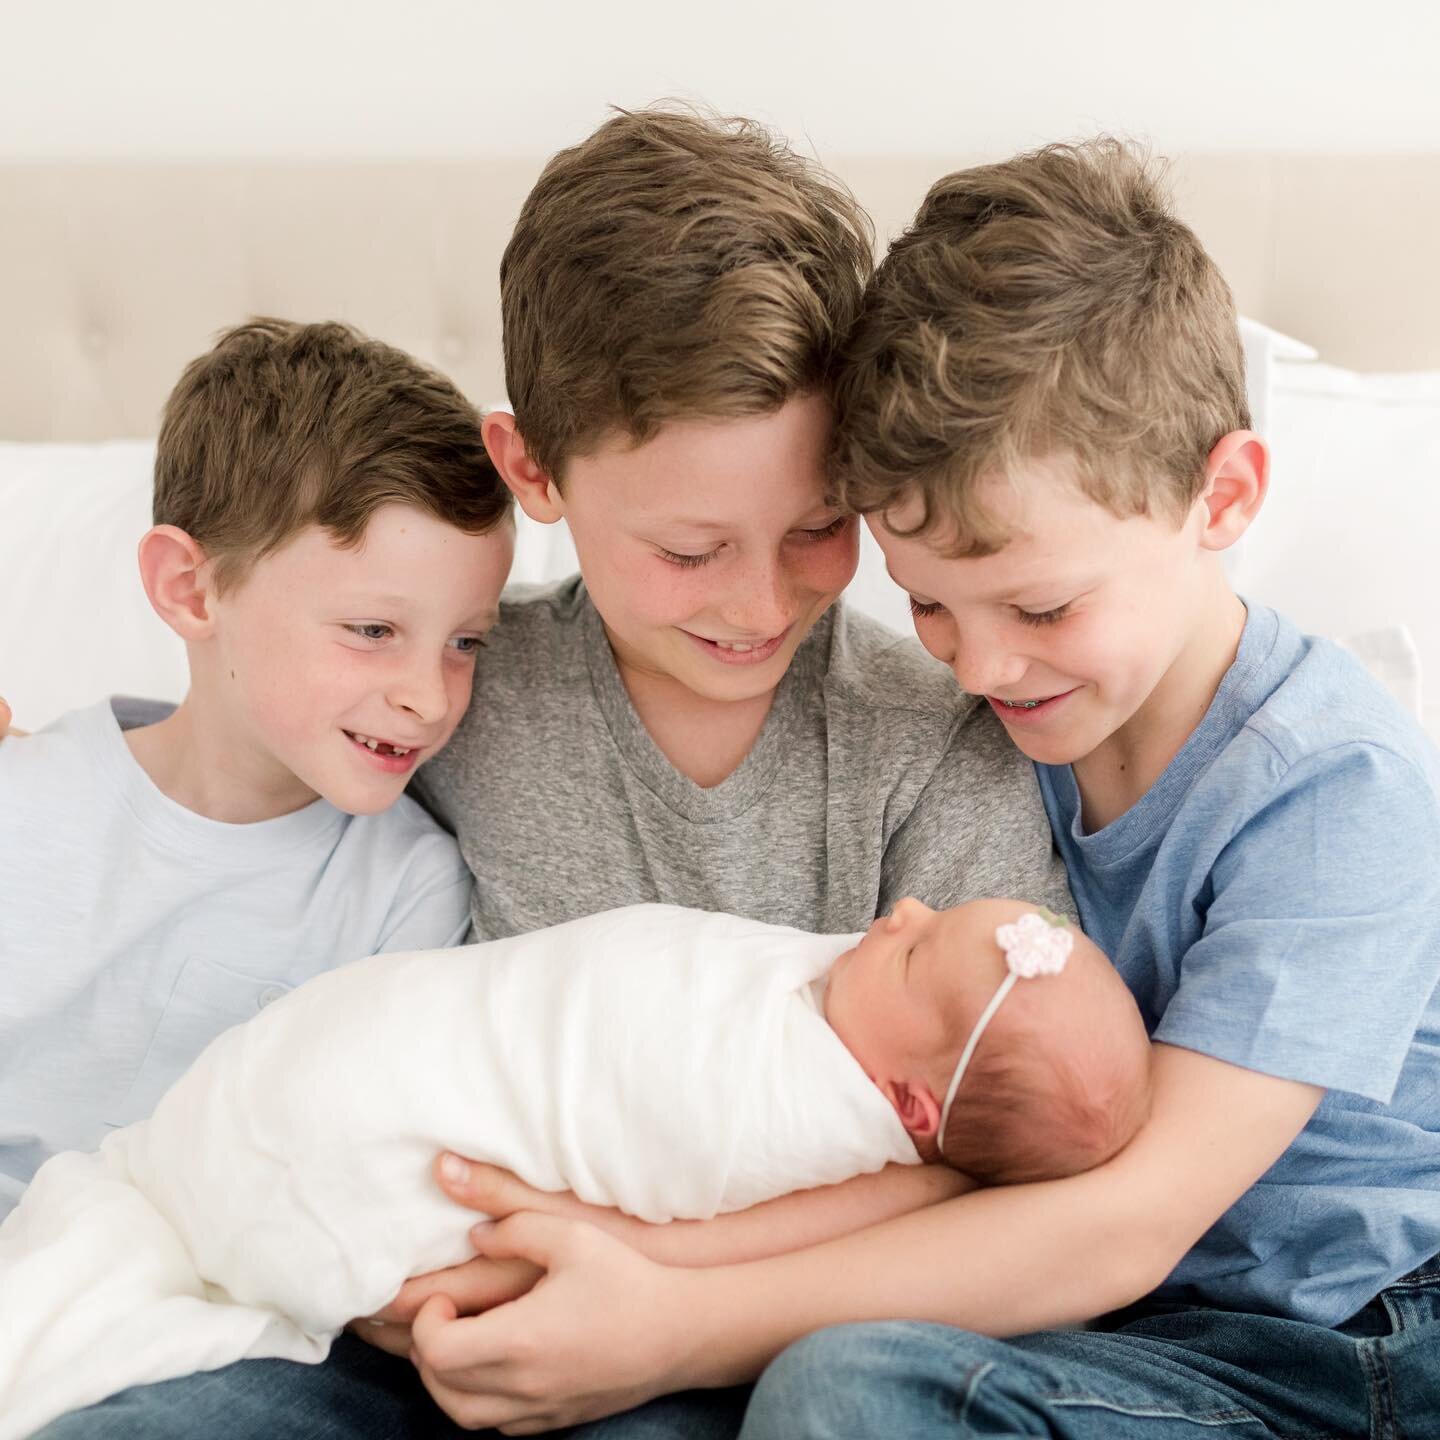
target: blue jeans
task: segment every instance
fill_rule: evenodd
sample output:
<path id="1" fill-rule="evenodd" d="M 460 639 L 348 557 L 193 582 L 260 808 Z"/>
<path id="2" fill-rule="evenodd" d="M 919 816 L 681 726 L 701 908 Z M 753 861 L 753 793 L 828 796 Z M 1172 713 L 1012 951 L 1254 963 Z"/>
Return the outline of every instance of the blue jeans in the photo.
<path id="1" fill-rule="evenodd" d="M 1048 1332 L 1001 1342 L 943 1325 L 897 1322 L 833 1327 L 799 1341 L 772 1363 L 748 1400 L 744 1387 L 666 1397 L 626 1414 L 567 1432 L 571 1440 L 821 1440 L 906 1440 L 912 1437 L 1061 1437 L 1065 1440 L 1343 1440 L 1440 1440 L 1440 1265 L 1438 1258 L 1395 1285 L 1337 1330 L 1202 1307 L 1140 1305 L 1089 1330 Z M 52 1423 L 36 1440 L 180 1440 L 203 1434 L 246 1440 L 452 1440 L 465 1435 L 436 1409 L 408 1364 L 343 1335 L 325 1365 L 254 1361 L 129 1392 Z"/>
<path id="2" fill-rule="evenodd" d="M 348 1335 L 339 1337 L 327 1361 L 315 1366 L 280 1360 L 246 1361 L 217 1370 L 133 1389 L 52 1422 L 32 1440 L 192 1440 L 199 1435 L 225 1440 L 460 1440 L 477 1436 L 453 1424 L 436 1406 L 408 1361 L 392 1357 Z M 680 1434 L 691 1440 L 734 1440 L 744 1412 L 745 1388 L 664 1397 L 625 1414 L 562 1432 L 570 1440 L 664 1440 Z"/>
<path id="3" fill-rule="evenodd" d="M 1051 1331 L 1001 1342 L 943 1325 L 901 1322 L 839 1326 L 815 1333 L 787 1349 L 766 1371 L 753 1393 L 740 1440 L 911 1440 L 916 1437 L 1061 1437 L 1066 1440 L 1261 1440 L 1433 1440 L 1440 1435 L 1440 1260 L 1431 1260 L 1337 1329 L 1195 1306 L 1142 1304 L 1085 1331 Z"/>

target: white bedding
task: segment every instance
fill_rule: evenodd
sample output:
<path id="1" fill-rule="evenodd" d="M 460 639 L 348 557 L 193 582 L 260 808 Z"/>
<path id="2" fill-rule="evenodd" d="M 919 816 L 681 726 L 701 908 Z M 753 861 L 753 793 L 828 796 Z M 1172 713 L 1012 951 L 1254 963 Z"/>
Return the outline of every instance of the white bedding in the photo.
<path id="1" fill-rule="evenodd" d="M 407 1276 L 465 1259 L 471 1215 L 448 1202 L 430 1179 L 435 1154 L 444 1147 L 511 1167 L 531 1183 L 655 1220 L 708 1216 L 918 1157 L 895 1113 L 822 1018 L 810 985 L 855 938 L 816 936 L 746 920 L 661 906 L 637 906 L 489 945 L 370 958 L 317 978 L 215 1041 L 147 1121 L 112 1133 L 96 1155 L 64 1154 L 47 1162 L 0 1231 L 0 1440 L 17 1440 L 55 1416 L 127 1387 L 263 1355 L 317 1363 L 344 1322 L 386 1304 Z"/>

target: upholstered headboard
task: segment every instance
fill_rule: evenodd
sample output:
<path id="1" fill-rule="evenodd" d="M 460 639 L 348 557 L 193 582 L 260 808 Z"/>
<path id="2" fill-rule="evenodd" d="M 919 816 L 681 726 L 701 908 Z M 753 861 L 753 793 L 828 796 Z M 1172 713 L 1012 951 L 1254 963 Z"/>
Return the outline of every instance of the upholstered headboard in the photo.
<path id="1" fill-rule="evenodd" d="M 0 439 L 81 440 L 153 434 L 160 405 L 182 366 L 221 327 L 253 313 L 347 319 L 440 365 L 482 405 L 502 395 L 496 269 L 510 226 L 541 162 L 537 158 L 500 162 L 355 165 L 0 167 Z M 1440 156 L 1254 156 L 1192 156 L 1174 168 L 1179 205 L 1230 276 L 1242 312 L 1313 344 L 1331 362 L 1362 369 L 1440 368 L 1440 288 L 1433 271 L 1440 216 Z M 973 157 L 899 156 L 829 160 L 872 212 L 881 241 L 902 227 L 933 178 Z"/>

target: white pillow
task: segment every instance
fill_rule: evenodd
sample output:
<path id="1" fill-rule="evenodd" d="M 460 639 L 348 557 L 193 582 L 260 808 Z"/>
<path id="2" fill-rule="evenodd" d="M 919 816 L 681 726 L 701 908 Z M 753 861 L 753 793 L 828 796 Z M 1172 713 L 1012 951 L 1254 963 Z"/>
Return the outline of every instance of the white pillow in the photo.
<path id="1" fill-rule="evenodd" d="M 153 443 L 143 440 L 80 445 L 0 443 L 0 690 L 15 708 L 15 724 L 35 729 L 62 713 L 117 691 L 178 700 L 187 681 L 183 644 L 156 618 L 143 592 L 135 559 L 136 542 L 149 526 Z"/>
<path id="2" fill-rule="evenodd" d="M 1382 630 L 1393 633 L 1382 663 L 1401 699 L 1418 703 L 1428 731 L 1440 740 L 1440 694 L 1432 694 L 1440 674 L 1440 570 L 1435 557 L 1435 537 L 1440 534 L 1440 372 L 1362 375 L 1322 364 L 1280 361 L 1274 366 L 1270 382 L 1268 435 L 1273 453 L 1272 487 L 1264 511 L 1246 537 L 1234 576 L 1238 589 L 1287 613 L 1305 630 L 1341 638 Z M 1405 641 L 1395 634 L 1402 626 L 1408 631 L 1420 674 L 1403 674 Z"/>

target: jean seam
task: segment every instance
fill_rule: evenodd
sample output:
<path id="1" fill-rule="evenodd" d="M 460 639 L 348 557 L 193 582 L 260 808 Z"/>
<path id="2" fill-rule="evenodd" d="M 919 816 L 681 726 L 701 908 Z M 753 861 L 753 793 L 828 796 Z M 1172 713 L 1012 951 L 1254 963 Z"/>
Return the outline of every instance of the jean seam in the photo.
<path id="1" fill-rule="evenodd" d="M 984 1362 L 971 1368 L 961 1392 L 962 1396 L 961 1402 L 957 1409 L 956 1419 L 959 1425 L 969 1427 L 969 1412 L 977 1390 L 981 1382 L 995 1367 L 993 1362 Z"/>
<path id="2" fill-rule="evenodd" d="M 1132 1405 L 1126 1405 L 1092 1396 L 1058 1393 L 1041 1397 L 1048 1403 L 1070 1408 L 1094 1408 L 1142 1419 L 1182 1420 L 1194 1424 L 1219 1427 L 1245 1423 L 1265 1429 L 1264 1422 L 1251 1412 L 1238 1408 L 1208 1411 L 1201 1415 L 1167 1407 Z"/>
<path id="3" fill-rule="evenodd" d="M 1396 1410 L 1393 1383 L 1383 1340 L 1370 1339 L 1359 1342 L 1357 1351 L 1370 1400 L 1371 1419 L 1370 1440 L 1403 1440 L 1403 1432 L 1400 1427 Z"/>

